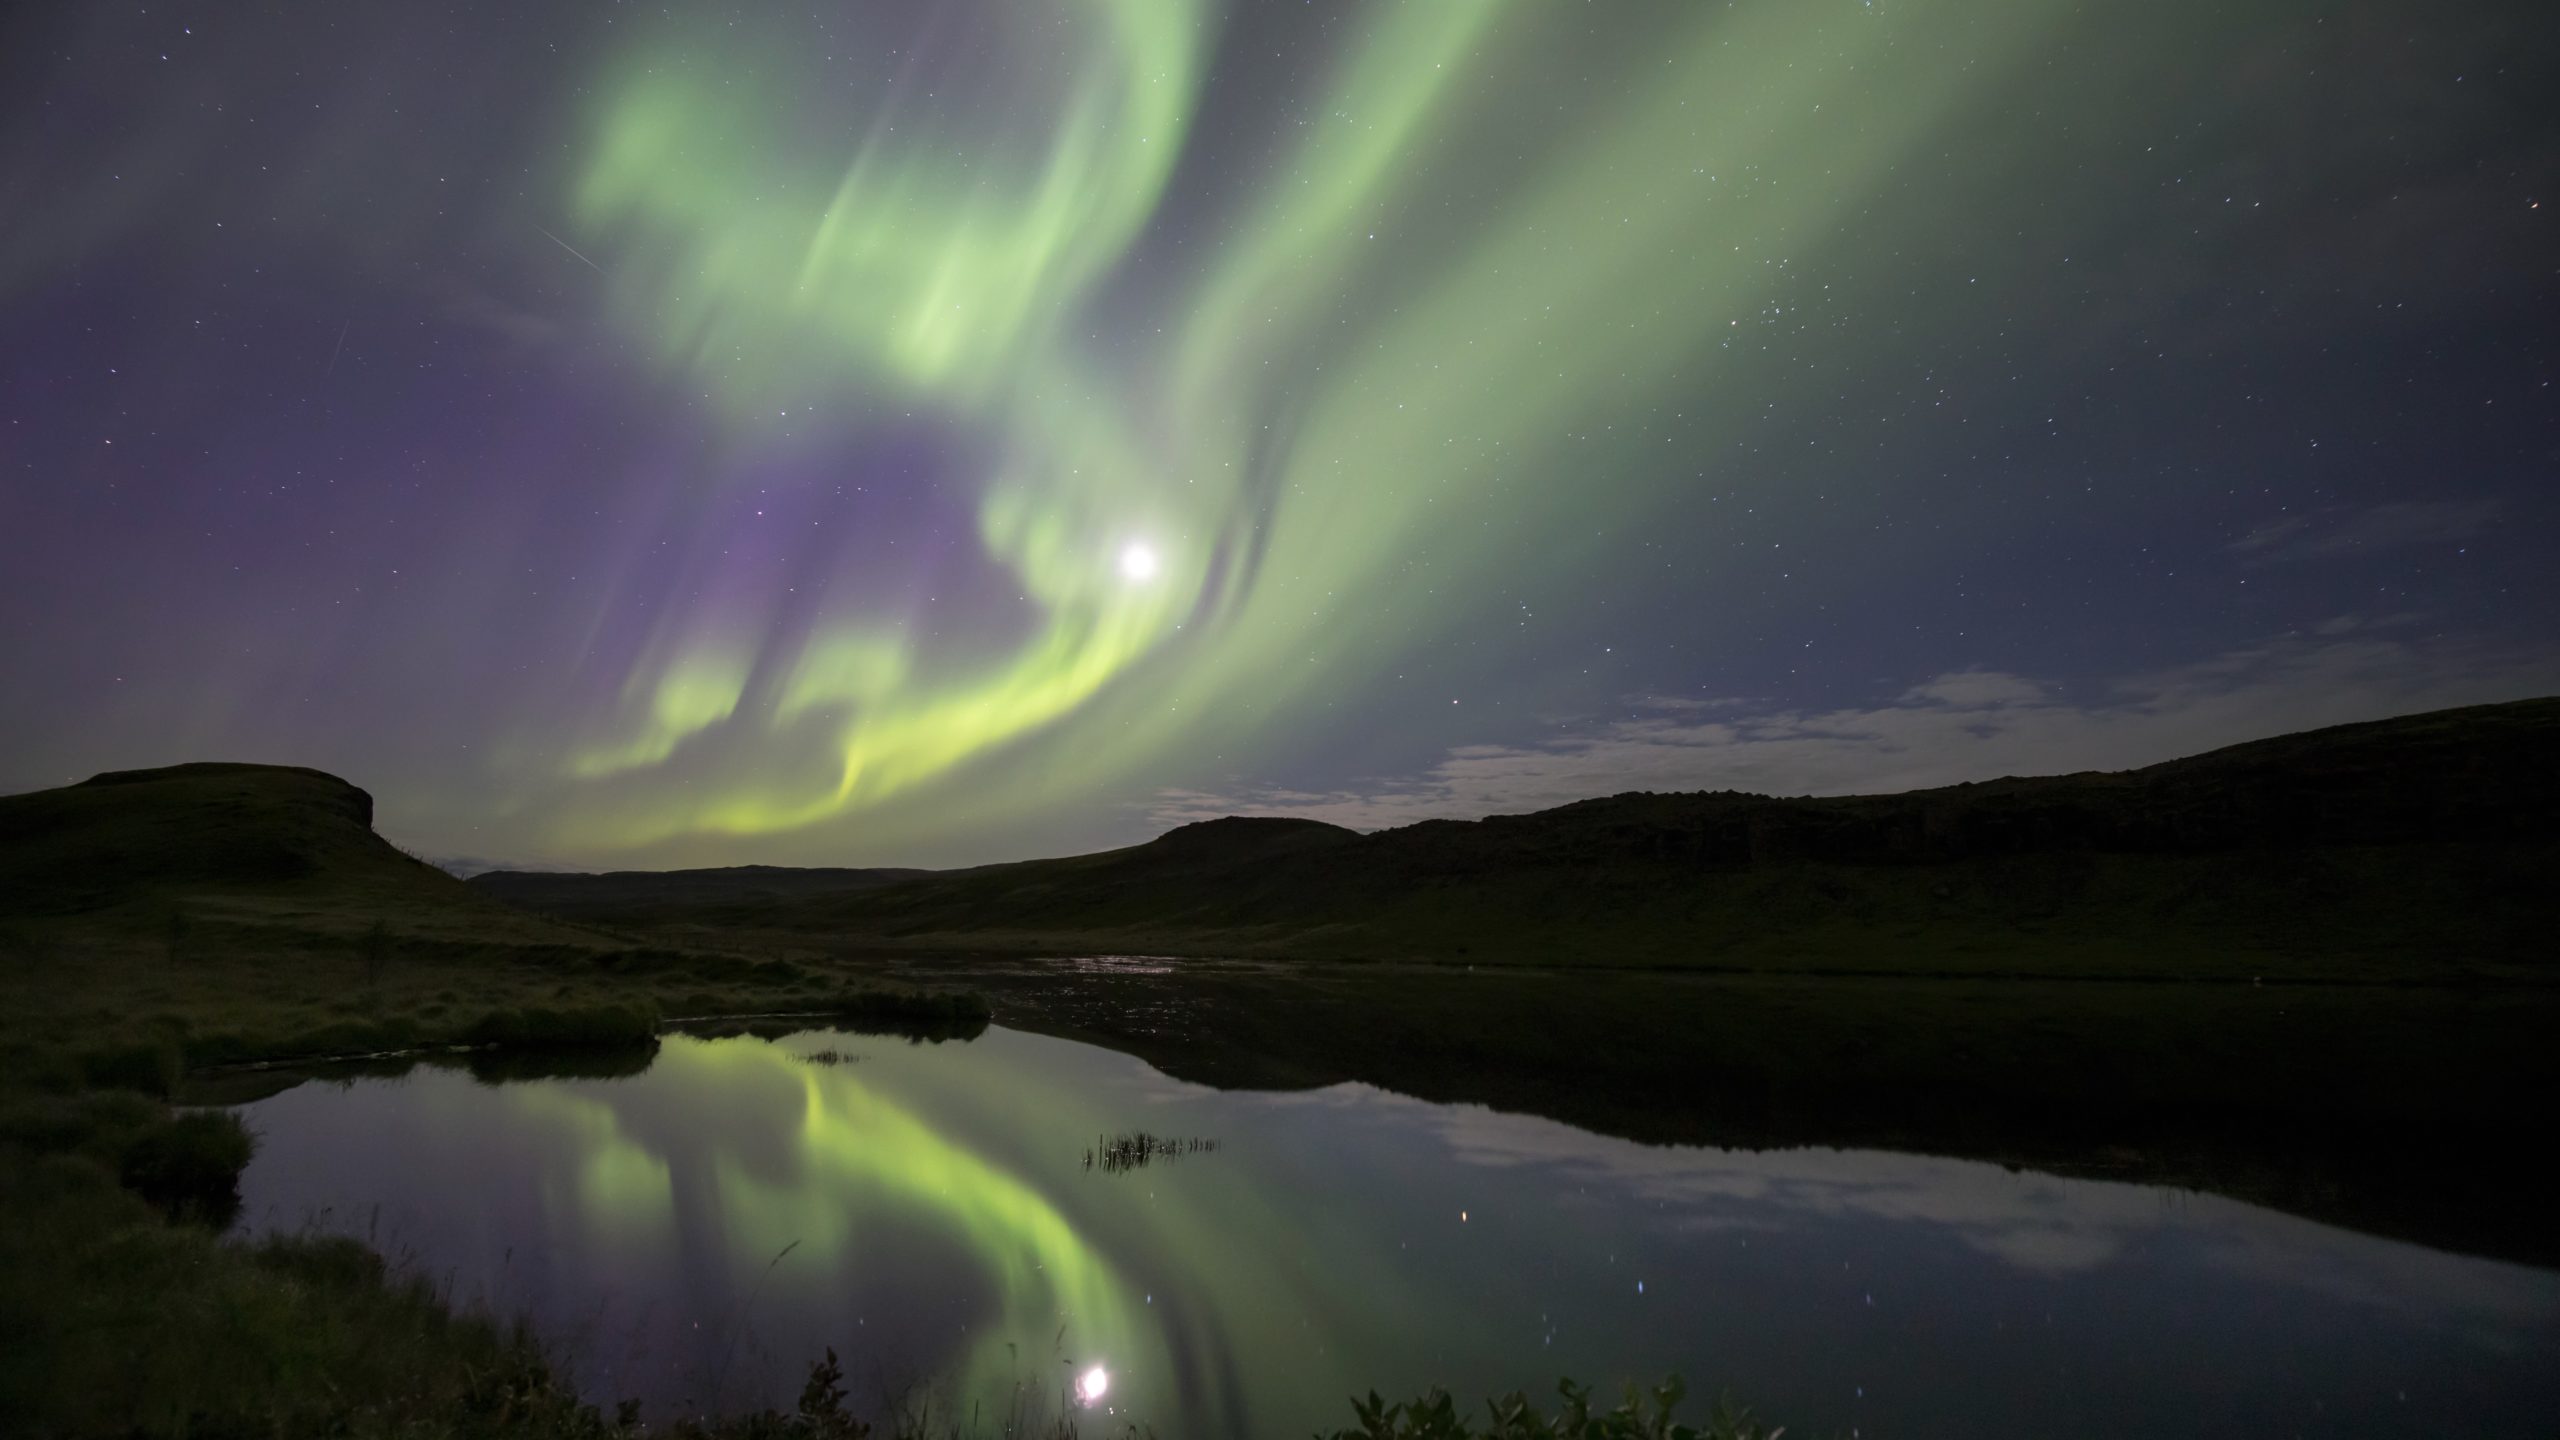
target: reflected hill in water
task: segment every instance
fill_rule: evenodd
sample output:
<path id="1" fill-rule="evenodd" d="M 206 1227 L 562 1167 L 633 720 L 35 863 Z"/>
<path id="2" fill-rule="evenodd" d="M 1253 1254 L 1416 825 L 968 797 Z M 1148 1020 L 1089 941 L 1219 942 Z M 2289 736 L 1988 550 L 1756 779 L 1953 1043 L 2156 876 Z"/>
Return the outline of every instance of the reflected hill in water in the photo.
<path id="1" fill-rule="evenodd" d="M 673 871 L 626 871 L 595 873 L 485 871 L 471 877 L 474 891 L 511 904 L 565 917 L 641 919 L 675 916 L 704 907 L 753 908 L 818 896 L 835 896 L 933 876 L 934 871 L 911 868 L 849 868 L 748 865 Z"/>
<path id="2" fill-rule="evenodd" d="M 2004 780 L 1899 795 L 1798 799 L 1733 794 L 1621 795 L 1524 816 L 1422 824 L 1366 835 L 1306 821 L 1239 818 L 1191 825 L 1127 850 L 762 899 L 634 909 L 671 943 L 715 935 L 802 937 L 994 992 L 1002 1022 L 1117 1046 L 1187 1080 L 1282 1089 L 1357 1079 L 1428 1099 L 1482 1102 L 1637 1140 L 1749 1147 L 1868 1145 L 2203 1188 L 2377 1232 L 2511 1258 L 2560 1262 L 2560 1237 L 2544 1216 L 2552 1166 L 2532 1136 L 2547 1124 L 2559 1010 L 2546 882 L 2560 837 L 2560 700 L 2534 700 L 2305 732 L 2121 773 Z M 474 887 L 540 908 L 581 906 L 582 877 L 486 875 Z M 1154 956 L 1146 965 L 1014 961 L 1004 954 Z M 690 877 L 669 876 L 664 894 L 699 893 Z"/>
<path id="3" fill-rule="evenodd" d="M 973 972 L 995 994 L 998 1023 L 1119 1048 L 1182 1080 L 1240 1090 L 1307 1089 L 1354 1080 L 1424 1100 L 1480 1104 L 1643 1143 L 1740 1149 L 1861 1148 L 1979 1160 L 2058 1174 L 2205 1190 L 2353 1229 L 2491 1257 L 2560 1266 L 2549 1197 L 2560 1174 L 2539 1137 L 2549 1126 L 2560 991 L 2523 987 L 2419 987 L 1734 976 L 1353 965 L 1181 967 L 1156 977 L 1013 964 Z"/>
<path id="4" fill-rule="evenodd" d="M 344 1084 L 363 1079 L 396 1079 L 424 1069 L 459 1071 L 485 1086 L 548 1080 L 604 1080 L 629 1078 L 646 1072 L 660 1056 L 660 1041 L 654 1037 L 626 1044 L 538 1049 L 435 1047 L 352 1059 L 230 1067 L 196 1074 L 184 1079 L 175 1097 L 192 1106 L 235 1106 L 249 1104 L 314 1082 Z M 774 1040 L 818 1030 L 833 1034 L 871 1037 L 924 1045 L 974 1040 L 988 1028 L 985 1019 L 867 1021 L 814 1015 L 800 1018 L 747 1017 L 670 1021 L 664 1031 L 697 1039 L 751 1038 Z M 851 1058 L 832 1050 L 802 1056 L 813 1063 L 834 1065 Z"/>
<path id="5" fill-rule="evenodd" d="M 473 878 L 472 888 L 542 913 L 669 926 L 668 934 L 739 930 L 824 936 L 829 943 L 908 950 L 1131 951 L 1190 955 L 1872 973 L 2309 977 L 2344 979 L 2546 978 L 2551 939 L 2544 879 L 2560 852 L 2560 699 L 2460 709 L 2278 737 L 2132 771 L 1993 781 L 1895 795 L 1792 799 L 1735 793 L 1625 794 L 1516 817 L 1427 822 L 1366 835 L 1306 820 L 1238 818 L 1201 822 L 1124 850 L 886 881 L 878 871 L 813 871 L 786 885 L 769 870 L 587 876 L 496 872 Z"/>

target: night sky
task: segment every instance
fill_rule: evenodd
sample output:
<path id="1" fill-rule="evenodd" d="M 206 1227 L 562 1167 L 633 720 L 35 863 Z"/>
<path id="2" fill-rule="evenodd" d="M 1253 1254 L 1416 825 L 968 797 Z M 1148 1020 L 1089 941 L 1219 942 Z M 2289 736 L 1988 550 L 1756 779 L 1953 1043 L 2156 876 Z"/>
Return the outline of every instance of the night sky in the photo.
<path id="1" fill-rule="evenodd" d="M 1526 809 L 1633 788 L 1839 792 L 2136 763 L 2307 726 L 2560 689 L 2560 16 L 2548 5 L 1929 0 L 1367 5 L 1118 0 L 901 4 L 77 3 L 9 5 L 0 29 L 0 790 L 197 758 L 314 764 L 374 790 L 384 832 L 429 856 L 531 864 L 965 863 L 1121 845 L 1208 814 L 1296 812 L 1363 826 Z"/>

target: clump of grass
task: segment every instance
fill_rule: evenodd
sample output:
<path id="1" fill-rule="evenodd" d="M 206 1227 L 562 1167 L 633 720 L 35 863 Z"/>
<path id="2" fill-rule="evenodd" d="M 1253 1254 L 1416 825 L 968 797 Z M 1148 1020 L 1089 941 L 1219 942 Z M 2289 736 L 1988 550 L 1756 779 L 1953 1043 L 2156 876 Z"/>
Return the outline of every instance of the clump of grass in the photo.
<path id="1" fill-rule="evenodd" d="M 562 1384 L 528 1333 L 451 1310 L 429 1279 L 392 1275 L 378 1256 L 351 1239 L 288 1236 L 249 1245 L 222 1242 L 202 1227 L 170 1224 L 95 1163 L 79 1156 L 0 1155 L 0 1272 L 0 1384 L 14 1433 L 167 1437 L 227 1435 L 513 1436 L 589 1440 L 620 1432 Z"/>
<path id="2" fill-rule="evenodd" d="M 38 1155 L 76 1152 L 102 1162 L 112 1162 L 126 1144 L 168 1113 L 164 1105 L 130 1090 L 101 1090 L 63 1094 L 18 1091 L 0 1093 L 0 1147 L 16 1146 Z"/>
<path id="3" fill-rule="evenodd" d="M 992 1009 L 985 996 L 971 991 L 932 991 L 874 987 L 841 991 L 819 1002 L 825 1014 L 850 1021 L 910 1025 L 983 1028 L 992 1018 Z"/>
<path id="4" fill-rule="evenodd" d="M 1185 1155 L 1215 1151 L 1221 1143 L 1213 1138 L 1180 1138 L 1160 1137 L 1144 1131 L 1132 1131 L 1116 1136 L 1098 1137 L 1096 1146 L 1085 1151 L 1082 1163 L 1087 1170 L 1098 1168 L 1107 1173 L 1119 1173 L 1142 1167 L 1158 1160 L 1172 1160 Z"/>
<path id="5" fill-rule="evenodd" d="M 81 1057 L 81 1073 L 89 1084 L 98 1088 L 130 1090 L 165 1098 L 175 1086 L 184 1069 L 184 1055 L 174 1040 L 160 1039 L 113 1045 L 90 1050 Z"/>
<path id="6" fill-rule="evenodd" d="M 715 1016 L 683 1022 L 674 1027 L 684 1034 L 698 1039 L 722 1039 L 742 1036 L 766 1040 L 776 1040 L 814 1028 L 805 1019 L 781 1018 L 770 1016 Z"/>
<path id="7" fill-rule="evenodd" d="M 261 1062 L 315 1060 L 377 1055 L 410 1049 L 430 1038 L 413 1016 L 394 1014 L 371 1019 L 341 1018 L 292 1026 L 268 1034 L 228 1030 L 211 1032 L 188 1039 L 182 1055 L 188 1067 L 198 1070 Z"/>
<path id="8" fill-rule="evenodd" d="M 405 1015 L 367 1020 L 341 1019 L 306 1030 L 278 1046 L 278 1053 L 300 1053 L 308 1055 L 351 1055 L 374 1054 L 408 1048 L 418 1042 L 421 1033 L 415 1021 Z"/>
<path id="9" fill-rule="evenodd" d="M 490 1011 L 464 1030 L 462 1038 L 466 1044 L 500 1048 L 643 1046 L 656 1038 L 660 1015 L 653 1001 L 631 1003 L 559 1008 L 536 1006 Z"/>
<path id="10" fill-rule="evenodd" d="M 1563 1404 L 1552 1416 L 1541 1411 L 1519 1392 L 1488 1402 L 1486 1420 L 1477 1423 L 1460 1414 L 1448 1392 L 1435 1389 L 1420 1399 L 1388 1403 L 1374 1391 L 1352 1403 L 1359 1426 L 1340 1430 L 1318 1440 L 1779 1440 L 1784 1428 L 1767 1428 L 1722 1401 L 1700 1426 L 1673 1419 L 1686 1387 L 1675 1375 L 1648 1393 L 1630 1386 L 1619 1405 L 1595 1413 L 1590 1389 L 1567 1380 L 1558 1382 Z"/>
<path id="11" fill-rule="evenodd" d="M 481 1049 L 462 1057 L 463 1066 L 474 1080 L 486 1086 L 548 1079 L 620 1079 L 644 1073 L 655 1061 L 659 1052 L 656 1039 L 627 1044 Z M 453 1063 L 450 1056 L 434 1063 Z"/>
<path id="12" fill-rule="evenodd" d="M 204 1067 L 232 1064 L 265 1057 L 265 1052 L 259 1039 L 235 1030 L 224 1030 L 195 1037 L 186 1048 L 186 1059 L 195 1066 Z"/>
<path id="13" fill-rule="evenodd" d="M 635 947 L 600 952 L 590 957 L 589 962 L 598 970 L 622 976 L 648 975 L 683 969 L 687 960 L 683 953 L 657 947 Z"/>
<path id="14" fill-rule="evenodd" d="M 119 1160 L 120 1182 L 173 1219 L 203 1222 L 218 1229 L 228 1225 L 239 1209 L 238 1178 L 253 1154 L 254 1139 L 234 1115 L 220 1111 L 192 1111 L 173 1115 L 150 1126 L 124 1145 Z"/>

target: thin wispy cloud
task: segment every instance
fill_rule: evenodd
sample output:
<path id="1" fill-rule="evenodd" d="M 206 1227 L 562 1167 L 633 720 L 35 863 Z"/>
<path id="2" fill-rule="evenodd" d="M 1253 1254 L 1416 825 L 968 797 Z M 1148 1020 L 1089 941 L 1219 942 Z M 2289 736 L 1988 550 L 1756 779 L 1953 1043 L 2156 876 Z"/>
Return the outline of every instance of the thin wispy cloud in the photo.
<path id="1" fill-rule="evenodd" d="M 2483 536 L 2501 517 L 2502 505 L 2494 499 L 2392 502 L 2355 509 L 2331 509 L 2288 515 L 2260 526 L 2227 547 L 2247 564 L 2258 565 L 2353 558 L 2411 546 L 2457 544 Z"/>
<path id="2" fill-rule="evenodd" d="M 575 867 L 556 863 L 519 861 L 465 855 L 435 857 L 424 857 L 428 863 L 459 879 L 468 879 L 480 874 L 496 871 L 555 873 L 570 873 Z"/>

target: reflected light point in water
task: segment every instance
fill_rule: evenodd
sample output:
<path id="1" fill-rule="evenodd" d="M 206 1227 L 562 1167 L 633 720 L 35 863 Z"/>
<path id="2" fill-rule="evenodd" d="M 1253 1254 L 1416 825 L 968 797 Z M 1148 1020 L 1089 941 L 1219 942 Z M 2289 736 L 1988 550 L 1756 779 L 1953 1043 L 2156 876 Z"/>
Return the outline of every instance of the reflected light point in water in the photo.
<path id="1" fill-rule="evenodd" d="M 1095 1404 L 1105 1395 L 1109 1386 L 1109 1375 L 1103 1366 L 1096 1365 L 1085 1372 L 1077 1381 L 1077 1393 L 1082 1403 L 1088 1406 Z"/>

